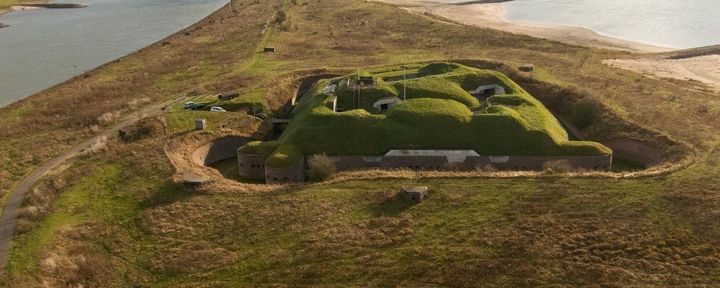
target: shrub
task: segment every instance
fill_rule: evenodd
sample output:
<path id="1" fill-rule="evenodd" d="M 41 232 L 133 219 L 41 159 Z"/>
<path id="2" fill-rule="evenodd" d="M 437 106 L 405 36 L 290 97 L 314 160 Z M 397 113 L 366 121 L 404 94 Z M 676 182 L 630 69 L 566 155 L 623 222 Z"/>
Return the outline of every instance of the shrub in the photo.
<path id="1" fill-rule="evenodd" d="M 118 119 L 121 115 L 120 111 L 115 111 L 111 112 L 106 112 L 96 118 L 96 122 L 101 125 L 106 125 L 111 123 Z"/>
<path id="2" fill-rule="evenodd" d="M 568 160 L 557 160 L 553 161 L 549 161 L 547 162 L 543 165 L 543 170 L 547 172 L 554 173 L 558 173 L 571 172 L 575 170 L 574 168 Z"/>
<path id="3" fill-rule="evenodd" d="M 331 177 L 336 173 L 337 169 L 334 162 L 326 155 L 324 154 L 312 155 L 308 161 L 309 170 L 308 168 L 308 177 L 310 181 L 317 182 L 329 179 Z"/>
<path id="4" fill-rule="evenodd" d="M 572 116 L 573 125 L 580 129 L 586 128 L 593 124 L 595 120 L 599 115 L 601 110 L 601 105 L 598 101 L 591 97 L 584 97 L 577 102 L 573 107 Z"/>
<path id="5" fill-rule="evenodd" d="M 478 164 L 479 165 L 475 166 L 475 170 L 478 172 L 496 172 L 498 171 L 497 168 L 496 168 L 490 164 L 484 164 L 486 165 Z"/>
<path id="6" fill-rule="evenodd" d="M 119 135 L 124 141 L 131 142 L 139 140 L 150 137 L 161 135 L 165 133 L 167 125 L 164 117 L 153 117 L 151 118 L 145 118 L 134 124 L 123 128 L 119 130 Z"/>

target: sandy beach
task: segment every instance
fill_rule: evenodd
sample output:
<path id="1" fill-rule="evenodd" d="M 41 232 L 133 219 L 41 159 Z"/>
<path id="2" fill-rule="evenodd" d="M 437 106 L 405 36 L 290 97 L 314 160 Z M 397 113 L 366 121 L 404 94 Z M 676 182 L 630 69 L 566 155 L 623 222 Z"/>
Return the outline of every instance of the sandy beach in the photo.
<path id="1" fill-rule="evenodd" d="M 23 4 L 41 4 L 48 3 L 48 1 L 46 0 L 35 0 L 21 1 L 11 0 L 0 5 L 0 16 L 4 15 L 4 14 L 12 12 L 12 11 L 25 10 L 27 10 L 23 8 L 29 8 L 26 6 L 21 5 Z M 30 7 L 33 8 L 37 8 L 35 7 Z"/>
<path id="2" fill-rule="evenodd" d="M 669 48 L 661 47 L 609 37 L 585 28 L 533 23 L 517 23 L 508 21 L 504 16 L 506 12 L 504 6 L 496 1 L 489 0 L 484 4 L 449 4 L 416 0 L 373 0 L 399 6 L 410 12 L 422 15 L 431 14 L 439 16 L 467 25 L 472 25 L 561 42 L 574 45 L 631 52 L 641 54 L 636 59 L 609 59 L 604 62 L 614 67 L 635 71 L 655 78 L 670 78 L 700 81 L 720 91 L 720 49 L 716 49 L 708 55 L 691 56 L 683 59 L 675 59 L 674 56 L 685 53 L 684 51 L 674 51 Z M 694 49 L 689 49 L 686 54 L 690 54 Z"/>
<path id="3" fill-rule="evenodd" d="M 720 55 L 708 55 L 682 59 L 669 59 L 656 57 L 652 57 L 632 59 L 613 59 L 605 60 L 604 63 L 614 67 L 630 70 L 658 78 L 670 78 L 686 80 L 692 80 L 705 83 L 717 91 L 720 91 Z"/>
<path id="4" fill-rule="evenodd" d="M 45 8 L 32 6 L 14 5 L 16 6 L 11 6 L 10 9 L 12 11 L 17 11 L 32 10 L 47 9 Z"/>
<path id="5" fill-rule="evenodd" d="M 447 18 L 468 25 L 474 25 L 508 32 L 516 34 L 522 34 L 540 38 L 552 40 L 575 45 L 626 51 L 644 53 L 655 53 L 671 51 L 672 49 L 623 40 L 599 34 L 589 29 L 574 27 L 532 23 L 534 24 L 509 22 L 504 18 L 505 10 L 501 3 L 471 4 L 443 4 L 426 1 L 406 0 L 375 0 L 377 1 L 400 6 L 409 11 L 415 13 L 424 14 L 428 13 Z"/>

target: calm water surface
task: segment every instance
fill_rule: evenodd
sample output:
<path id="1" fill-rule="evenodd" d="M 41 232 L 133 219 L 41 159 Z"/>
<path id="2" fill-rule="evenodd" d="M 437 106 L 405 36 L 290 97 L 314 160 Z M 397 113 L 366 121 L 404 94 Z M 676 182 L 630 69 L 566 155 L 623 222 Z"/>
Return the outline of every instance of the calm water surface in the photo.
<path id="1" fill-rule="evenodd" d="M 601 34 L 617 38 L 672 48 L 688 48 L 720 44 L 720 0 L 517 0 L 516 1 L 503 3 L 507 10 L 507 19 L 511 21 L 519 21 L 548 23 L 589 28 Z"/>
<path id="2" fill-rule="evenodd" d="M 507 10 L 506 18 L 510 21 L 517 22 L 553 24 L 588 28 L 606 36 L 664 47 L 681 49 L 720 44 L 720 0 L 517 0 L 501 3 Z M 437 0 L 450 3 L 465 2 L 465 0 Z"/>
<path id="3" fill-rule="evenodd" d="M 60 9 L 30 10 L 15 12 L 0 16 L 0 21 L 12 26 L 0 29 L 0 107 L 52 86 L 100 65 L 139 49 L 159 40 L 196 22 L 223 6 L 229 0 L 80 0 L 68 2 L 89 5 L 85 9 Z"/>

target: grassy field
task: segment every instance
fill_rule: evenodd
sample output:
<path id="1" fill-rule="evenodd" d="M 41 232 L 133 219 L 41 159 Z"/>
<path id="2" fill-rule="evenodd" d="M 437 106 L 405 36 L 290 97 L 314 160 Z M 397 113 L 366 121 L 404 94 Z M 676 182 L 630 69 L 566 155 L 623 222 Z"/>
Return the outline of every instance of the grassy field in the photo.
<path id="1" fill-rule="evenodd" d="M 193 191 L 172 182 L 173 168 L 162 150 L 171 134 L 126 143 L 111 139 L 105 152 L 85 156 L 57 176 L 69 179 L 46 215 L 31 229 L 18 236 L 2 284 L 9 287 L 66 286 L 102 287 L 291 286 L 435 287 L 516 286 L 568 287 L 717 286 L 720 282 L 720 142 L 720 95 L 692 82 L 650 78 L 602 65 L 602 59 L 638 57 L 628 53 L 582 48 L 484 29 L 445 24 L 386 5 L 352 0 L 326 0 L 318 1 L 233 1 L 232 9 L 225 9 L 199 24 L 160 43 L 1 110 L 0 117 L 7 128 L 0 130 L 0 189 L 5 190 L 31 168 L 94 133 L 91 127 L 112 125 L 97 119 L 107 112 L 138 110 L 129 100 L 147 98 L 149 104 L 179 96 L 210 95 L 236 89 L 265 89 L 287 71 L 323 67 L 361 70 L 368 66 L 463 58 L 492 59 L 514 65 L 532 62 L 539 70 L 530 76 L 589 94 L 624 118 L 695 146 L 698 152 L 693 165 L 668 175 L 626 179 L 554 177 L 497 179 L 378 179 L 286 188 L 264 193 L 224 189 Z M 428 200 L 414 206 L 397 200 L 396 193 L 402 185 L 426 184 L 432 189 Z M 582 130 L 597 135 L 609 127 L 605 121 Z M 258 54 L 258 48 L 269 44 L 277 48 L 277 54 Z M 535 97 L 562 103 L 563 98 L 533 93 Z M 65 113 L 76 102 L 90 108 Z M 276 17 L 281 9 L 286 17 Z"/>

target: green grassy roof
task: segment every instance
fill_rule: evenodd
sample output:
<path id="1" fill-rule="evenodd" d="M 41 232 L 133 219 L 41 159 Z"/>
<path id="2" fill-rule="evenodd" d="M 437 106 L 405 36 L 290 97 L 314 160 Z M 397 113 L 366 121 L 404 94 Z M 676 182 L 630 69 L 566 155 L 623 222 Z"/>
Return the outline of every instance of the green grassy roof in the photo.
<path id="1" fill-rule="evenodd" d="M 347 79 L 357 79 L 357 74 L 319 81 L 299 100 L 293 112 L 293 120 L 277 142 L 277 147 L 268 160 L 269 166 L 283 166 L 291 164 L 301 155 L 324 153 L 331 155 L 382 155 L 392 149 L 472 149 L 483 155 L 599 155 L 613 153 L 610 149 L 598 143 L 582 141 L 569 141 L 567 134 L 555 117 L 536 99 L 500 72 L 471 68 L 457 64 L 435 63 L 416 70 L 418 78 L 387 82 L 378 77 L 376 87 L 361 89 L 359 96 L 347 84 Z M 494 84 L 503 86 L 508 94 L 491 96 L 485 104 L 490 106 L 482 110 L 480 101 L 467 92 L 480 86 Z M 379 98 L 401 96 L 403 82 L 407 88 L 407 101 L 402 102 L 383 114 L 373 109 L 372 104 Z M 334 112 L 325 106 L 325 102 L 336 95 L 340 104 L 347 109 L 354 103 L 360 103 L 358 109 L 341 112 Z M 334 95 L 322 94 L 321 90 L 332 83 L 340 84 Z M 389 72 L 379 69 L 367 71 L 375 76 Z"/>

